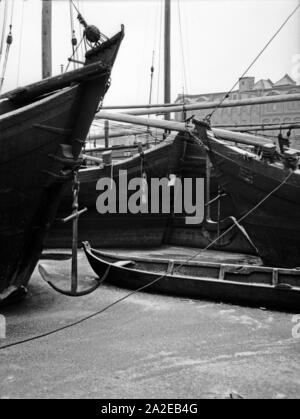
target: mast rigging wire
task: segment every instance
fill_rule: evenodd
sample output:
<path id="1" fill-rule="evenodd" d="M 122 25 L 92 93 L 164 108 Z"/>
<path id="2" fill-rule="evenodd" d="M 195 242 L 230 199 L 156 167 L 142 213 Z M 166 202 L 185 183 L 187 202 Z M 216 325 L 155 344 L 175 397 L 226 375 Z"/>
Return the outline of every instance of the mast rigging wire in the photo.
<path id="1" fill-rule="evenodd" d="M 80 61 L 78 59 L 78 50 L 76 50 L 77 43 L 76 34 L 74 23 L 73 9 L 71 1 L 69 3 L 70 18 L 71 32 L 71 36 L 72 50 L 73 54 L 72 57 L 74 57 L 76 61 Z M 75 70 L 77 68 L 77 64 L 75 62 L 73 64 Z"/>
<path id="2" fill-rule="evenodd" d="M 12 0 L 11 7 L 11 16 L 9 29 L 9 33 L 6 40 L 6 48 L 4 60 L 3 64 L 2 73 L 0 79 L 0 95 L 2 90 L 5 78 L 10 49 L 11 45 L 13 41 L 12 32 L 12 26 L 14 10 L 14 0 Z"/>
<path id="3" fill-rule="evenodd" d="M 240 78 L 243 78 L 259 59 L 267 49 L 273 41 L 279 34 L 290 20 L 296 13 L 300 7 L 300 2 L 296 7 L 280 26 L 279 28 L 267 43 L 264 47 L 250 64 L 244 72 Z M 220 105 L 216 106 L 212 113 L 211 113 L 206 116 L 206 120 L 210 121 L 212 117 L 218 109 L 219 109 L 226 99 L 228 99 L 230 95 L 237 86 L 239 84 L 239 80 L 237 80 L 237 81 L 222 99 L 219 104 Z"/>
<path id="4" fill-rule="evenodd" d="M 4 2 L 4 9 L 3 16 L 2 31 L 0 45 L 0 62 L 3 52 L 4 43 L 5 37 L 5 33 L 7 21 L 8 13 L 8 0 L 3 0 Z"/>
<path id="5" fill-rule="evenodd" d="M 22 1 L 21 18 L 21 24 L 19 42 L 19 51 L 18 56 L 17 75 L 17 86 L 19 86 L 20 78 L 20 69 L 21 57 L 22 45 L 23 37 L 24 19 L 24 12 L 25 0 Z"/>
<path id="6" fill-rule="evenodd" d="M 151 74 L 150 79 L 150 88 L 149 101 L 149 105 L 151 105 L 152 101 L 153 85 L 154 73 L 155 67 L 154 69 L 155 55 L 155 51 L 153 51 L 152 58 Z M 150 115 L 149 116 L 150 118 Z"/>
<path id="7" fill-rule="evenodd" d="M 0 350 L 4 350 L 9 348 L 18 346 L 22 344 L 27 343 L 41 339 L 55 334 L 62 331 L 72 328 L 85 322 L 102 314 L 107 311 L 113 307 L 126 300 L 132 296 L 137 294 L 145 290 L 167 277 L 168 271 L 162 275 L 158 277 L 150 283 L 135 290 L 127 294 L 123 297 L 108 305 L 102 309 L 69 324 L 56 329 L 33 337 L 9 344 L 0 347 Z M 286 178 L 274 189 L 268 194 L 256 205 L 249 211 L 244 215 L 235 223 L 219 236 L 209 244 L 206 248 L 201 250 L 190 257 L 183 262 L 179 264 L 179 266 L 174 269 L 173 275 L 177 273 L 183 266 L 193 260 L 203 252 L 208 250 L 216 243 L 222 238 L 224 237 L 231 231 L 239 224 L 255 211 L 267 200 L 279 190 L 282 186 L 286 184 L 293 174 L 293 171 L 290 171 Z"/>
<path id="8" fill-rule="evenodd" d="M 182 56 L 182 72 L 184 87 L 183 91 L 184 89 L 185 94 L 188 94 L 187 78 L 186 65 L 185 55 L 184 50 L 183 35 L 182 26 L 181 11 L 180 4 L 180 0 L 177 0 L 178 12 L 178 16 L 180 35 L 181 52 Z"/>

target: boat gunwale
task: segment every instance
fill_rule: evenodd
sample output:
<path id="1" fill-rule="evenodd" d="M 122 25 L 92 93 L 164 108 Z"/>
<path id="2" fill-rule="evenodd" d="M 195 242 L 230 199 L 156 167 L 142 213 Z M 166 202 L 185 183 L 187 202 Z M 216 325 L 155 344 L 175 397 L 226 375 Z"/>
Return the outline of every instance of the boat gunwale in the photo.
<path id="1" fill-rule="evenodd" d="M 171 260 L 173 262 L 175 267 L 178 263 L 180 266 L 183 262 L 183 266 L 196 267 L 219 268 L 225 267 L 229 269 L 249 269 L 254 271 L 249 273 L 265 273 L 270 274 L 276 271 L 280 274 L 284 274 L 292 276 L 300 276 L 300 270 L 294 269 L 277 268 L 267 267 L 255 265 L 246 265 L 219 263 L 210 262 L 190 261 L 185 262 L 178 260 L 170 259 L 157 259 L 155 258 L 151 259 L 135 256 L 133 258 L 123 256 L 114 256 L 109 252 L 103 252 L 92 248 L 90 253 L 98 259 L 97 255 L 123 261 L 128 260 L 137 261 L 137 262 L 169 264 Z M 109 264 L 114 267 L 118 267 L 112 263 L 108 262 L 104 260 L 100 259 L 103 263 Z M 126 269 L 130 271 L 135 269 Z M 144 270 L 139 272 L 145 272 Z"/>
<path id="2" fill-rule="evenodd" d="M 265 283 L 254 283 L 237 281 L 233 281 L 225 279 L 219 279 L 210 277 L 192 276 L 182 274 L 180 275 L 171 274 L 167 272 L 161 272 L 145 271 L 137 269 L 124 267 L 125 266 L 118 266 L 99 258 L 92 253 L 87 250 L 91 257 L 95 259 L 99 262 L 119 271 L 125 271 L 129 273 L 134 271 L 135 273 L 144 275 L 153 276 L 157 278 L 158 283 L 160 278 L 160 280 L 186 280 L 195 282 L 220 284 L 237 287 L 241 287 L 246 288 L 271 290 L 283 292 L 295 293 L 299 293 L 300 297 L 300 287 L 291 286 L 287 288 L 280 288 L 274 285 Z M 134 278 L 133 281 L 137 281 Z M 278 285 L 284 285 L 283 283 Z"/>
<path id="3" fill-rule="evenodd" d="M 35 108 L 48 103 L 69 92 L 78 88 L 78 84 L 74 85 L 76 86 L 69 86 L 62 89 L 57 92 L 58 91 L 56 91 L 49 95 L 31 103 L 6 113 L 2 115 L 0 115 L 0 123 L 4 121 L 9 120 L 9 118 L 18 116 L 18 115 L 28 111 L 30 111 Z"/>
<path id="4" fill-rule="evenodd" d="M 209 142 L 214 142 L 217 146 L 221 146 L 228 150 L 235 152 L 239 156 L 243 157 L 244 156 L 250 157 L 252 162 L 257 163 L 260 167 L 260 165 L 264 164 L 255 153 L 250 152 L 239 147 L 234 145 L 229 144 L 224 141 L 217 138 L 213 138 L 209 137 Z M 283 171 L 289 174 L 292 170 L 292 175 L 286 184 L 292 187 L 298 187 L 294 184 L 293 179 L 296 176 L 300 176 L 300 169 L 293 170 L 286 168 L 282 165 L 281 166 L 277 164 L 267 162 L 266 165 L 275 171 L 277 175 L 281 175 Z M 218 155 L 220 158 L 225 159 L 237 165 L 237 161 L 229 156 L 228 154 L 224 155 L 218 150 L 213 150 L 213 153 Z M 258 173 L 255 170 L 255 174 L 258 174 L 272 180 L 273 178 L 270 176 L 266 176 L 266 174 Z M 281 181 L 278 178 L 277 181 Z"/>
<path id="5" fill-rule="evenodd" d="M 79 172 L 82 173 L 93 173 L 94 171 L 98 171 L 102 170 L 106 167 L 111 167 L 112 165 L 114 169 L 116 169 L 121 166 L 140 158 L 140 153 L 136 152 L 133 156 L 129 157 L 126 159 L 120 160 L 118 161 L 114 164 L 105 165 L 103 164 L 99 166 L 93 166 L 88 168 L 80 169 Z M 156 146 L 149 149 L 143 151 L 144 156 L 146 156 L 155 150 L 156 151 L 168 146 L 172 146 L 174 144 L 176 137 L 175 137 L 171 139 L 167 139 L 156 145 Z M 91 152 L 93 151 L 87 149 L 85 152 Z M 101 151 L 99 151 L 99 154 L 103 152 Z M 105 152 L 105 149 L 102 151 Z M 101 109 L 100 112 L 101 114 Z"/>

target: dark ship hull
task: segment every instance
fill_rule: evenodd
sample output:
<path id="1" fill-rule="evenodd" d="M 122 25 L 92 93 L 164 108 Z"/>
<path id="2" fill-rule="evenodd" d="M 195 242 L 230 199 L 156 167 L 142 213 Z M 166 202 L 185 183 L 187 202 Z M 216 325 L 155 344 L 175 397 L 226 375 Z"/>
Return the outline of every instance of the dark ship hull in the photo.
<path id="1" fill-rule="evenodd" d="M 265 159 L 260 158 L 255 154 L 227 144 L 209 135 L 206 140 L 208 144 L 211 158 L 215 168 L 217 179 L 222 188 L 230 194 L 239 217 L 242 217 L 260 203 L 259 207 L 245 218 L 242 223 L 258 250 L 264 264 L 268 266 L 292 268 L 300 267 L 300 171 L 296 170 L 291 173 L 291 169 L 286 168 L 280 161 L 271 163 Z"/>
<path id="2" fill-rule="evenodd" d="M 198 142 L 192 140 L 186 144 L 184 159 L 182 164 L 181 173 L 183 178 L 203 178 L 205 181 L 205 197 L 206 202 L 211 201 L 211 205 L 205 207 L 205 219 L 203 223 L 199 225 L 188 225 L 186 222 L 187 213 L 175 214 L 171 216 L 168 229 L 165 235 L 165 244 L 172 245 L 192 247 L 205 248 L 213 243 L 210 249 L 249 254 L 256 253 L 242 233 L 237 228 L 231 231 L 215 243 L 216 237 L 219 236 L 233 224 L 228 217 L 236 216 L 236 212 L 232 201 L 229 196 L 222 196 L 219 200 L 213 201 L 220 193 L 215 173 L 209 161 L 209 170 L 207 167 L 207 154 L 204 147 L 200 147 Z M 207 181 L 207 176 L 209 176 L 209 187 Z"/>
<path id="3" fill-rule="evenodd" d="M 82 169 L 79 174 L 80 186 L 79 201 L 80 207 L 88 207 L 88 212 L 79 219 L 79 243 L 89 239 L 96 247 L 135 247 L 139 246 L 148 247 L 161 245 L 164 237 L 164 233 L 168 225 L 169 214 L 132 214 L 128 212 L 124 214 L 116 213 L 99 214 L 96 207 L 96 203 L 99 193 L 96 189 L 96 184 L 100 178 L 113 178 L 119 188 L 119 170 L 126 171 L 128 181 L 134 178 L 140 178 L 143 171 L 147 176 L 147 180 L 154 178 L 162 178 L 172 174 L 180 175 L 180 162 L 184 147 L 184 141 L 180 137 L 171 139 L 156 147 L 136 156 L 118 163 L 98 168 Z M 52 228 L 47 241 L 47 247 L 69 248 L 72 241 L 70 225 L 62 223 L 58 220 Z M 58 214 L 58 218 L 63 218 L 70 213 L 72 202 L 71 188 L 69 187 L 62 200 Z M 117 208 L 119 205 L 119 200 L 117 195 Z"/>
<path id="4" fill-rule="evenodd" d="M 98 194 L 96 187 L 97 182 L 100 178 L 112 176 L 112 169 L 110 165 L 103 168 L 93 168 L 80 171 L 80 191 L 79 198 L 80 208 L 88 207 L 88 212 L 79 219 L 79 246 L 82 241 L 90 240 L 94 247 L 109 248 L 122 247 L 126 248 L 149 247 L 156 247 L 165 244 L 186 246 L 203 248 L 211 244 L 219 234 L 231 224 L 227 222 L 213 223 L 208 217 L 208 210 L 205 208 L 205 222 L 200 225 L 187 225 L 186 221 L 187 213 L 174 214 L 174 210 L 167 214 L 160 213 L 156 214 L 99 214 L 96 209 L 96 202 Z M 118 186 L 118 170 L 127 170 L 128 180 L 141 176 L 141 164 L 147 176 L 148 181 L 152 178 L 162 178 L 174 174 L 182 178 L 206 178 L 206 153 L 201 143 L 188 135 L 180 134 L 174 138 L 166 141 L 160 145 L 145 152 L 143 156 L 138 155 L 113 166 L 113 177 Z M 239 231 L 235 230 L 214 244 L 211 248 L 253 254 L 253 249 L 245 238 Z M 53 226 L 47 240 L 47 247 L 55 248 L 63 248 L 70 247 L 72 241 L 70 224 L 63 224 L 58 220 Z M 69 214 L 72 206 L 71 186 L 62 199 L 58 214 L 58 218 L 62 219 Z M 222 220 L 233 214 L 233 206 L 230 199 L 226 198 L 221 205 L 220 219 Z M 218 186 L 212 174 L 211 185 L 211 196 L 215 197 L 218 193 Z M 211 207 L 210 217 L 217 220 L 218 206 L 216 202 Z"/>
<path id="5" fill-rule="evenodd" d="M 42 251 L 44 239 L 55 216 L 65 185 L 69 182 L 73 172 L 81 164 L 80 153 L 96 111 L 109 86 L 111 68 L 115 60 L 123 35 L 123 30 L 112 39 L 88 52 L 86 56 L 86 62 L 83 68 L 6 94 L 0 104 L 0 153 L 0 304 L 12 298 L 19 292 L 23 293 Z"/>

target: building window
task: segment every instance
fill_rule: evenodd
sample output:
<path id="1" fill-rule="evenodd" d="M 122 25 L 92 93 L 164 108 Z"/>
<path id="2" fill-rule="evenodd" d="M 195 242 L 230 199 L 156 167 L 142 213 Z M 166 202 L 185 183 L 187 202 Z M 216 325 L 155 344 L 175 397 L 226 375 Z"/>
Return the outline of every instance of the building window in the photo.
<path id="1" fill-rule="evenodd" d="M 287 110 L 298 110 L 300 107 L 300 102 L 288 102 L 287 105 Z"/>

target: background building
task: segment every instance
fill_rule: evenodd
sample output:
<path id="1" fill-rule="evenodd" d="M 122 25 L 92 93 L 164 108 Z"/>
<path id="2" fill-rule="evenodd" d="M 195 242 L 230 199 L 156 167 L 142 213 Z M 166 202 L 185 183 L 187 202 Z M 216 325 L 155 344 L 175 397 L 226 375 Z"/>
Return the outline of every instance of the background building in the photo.
<path id="1" fill-rule="evenodd" d="M 212 118 L 212 125 L 217 125 L 227 127 L 237 127 L 242 125 L 244 129 L 252 125 L 283 124 L 300 124 L 300 101 L 298 102 L 291 102 L 257 105 L 218 109 L 214 114 Z M 263 79 L 256 82 L 254 77 L 245 77 L 240 79 L 239 84 L 239 89 L 231 93 L 228 100 L 235 100 L 258 97 L 300 93 L 300 87 L 287 73 L 283 78 L 274 83 L 269 79 L 265 80 Z M 222 92 L 218 93 L 213 93 L 193 95 L 179 95 L 176 102 L 181 103 L 197 103 L 215 101 L 221 101 L 227 92 Z M 292 146 L 300 149 L 300 129 L 294 129 L 291 134 Z M 194 115 L 199 118 L 204 118 L 211 113 L 213 109 L 209 110 L 192 111 L 187 113 L 187 117 Z M 253 131 L 268 136 L 277 137 L 279 133 L 279 129 L 272 131 Z M 184 118 L 183 113 L 178 113 L 175 118 L 182 121 Z M 285 135 L 287 131 L 285 128 L 282 132 Z"/>

